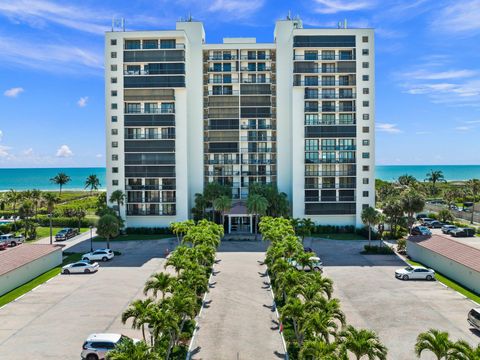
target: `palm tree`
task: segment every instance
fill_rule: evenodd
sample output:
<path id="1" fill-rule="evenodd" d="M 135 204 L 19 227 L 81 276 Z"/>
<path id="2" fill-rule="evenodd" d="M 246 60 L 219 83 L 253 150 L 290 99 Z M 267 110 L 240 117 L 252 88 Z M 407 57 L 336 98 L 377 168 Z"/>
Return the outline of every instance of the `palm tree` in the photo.
<path id="1" fill-rule="evenodd" d="M 445 179 L 442 171 L 435 171 L 431 170 L 430 172 L 426 174 L 427 178 L 425 180 L 432 183 L 432 195 L 434 195 L 437 193 L 436 184 L 438 182 L 443 182 L 447 181 Z"/>
<path id="2" fill-rule="evenodd" d="M 81 228 L 81 223 L 87 214 L 86 210 L 80 207 L 77 207 L 73 209 L 73 216 L 77 219 L 78 225 L 78 231 L 80 234 Z"/>
<path id="3" fill-rule="evenodd" d="M 185 220 L 187 221 L 178 222 L 174 222 L 170 224 L 170 230 L 171 228 L 173 235 L 174 233 L 177 237 L 177 243 L 180 244 L 182 240 L 182 237 L 187 233 L 189 229 L 195 226 L 195 222 L 192 220 Z"/>
<path id="4" fill-rule="evenodd" d="M 146 296 L 149 290 L 153 290 L 153 296 L 156 297 L 158 292 L 161 292 L 162 296 L 162 301 L 165 297 L 166 293 L 171 291 L 174 283 L 174 278 L 166 273 L 160 272 L 152 275 L 145 285 L 144 289 L 144 293 Z"/>
<path id="5" fill-rule="evenodd" d="M 248 211 L 254 215 L 255 219 L 255 240 L 257 239 L 258 229 L 258 220 L 259 216 L 264 215 L 266 212 L 269 205 L 267 199 L 261 195 L 257 194 L 249 194 L 248 198 L 247 199 L 247 205 Z"/>
<path id="6" fill-rule="evenodd" d="M 341 309 L 340 305 L 340 301 L 337 299 L 327 299 L 323 297 L 318 297 L 313 301 L 306 304 L 306 308 L 308 312 L 321 312 L 329 315 L 333 319 L 339 322 L 342 326 L 346 326 L 346 317 Z"/>
<path id="7" fill-rule="evenodd" d="M 47 208 L 47 212 L 50 214 L 52 214 L 54 210 L 55 206 L 55 204 L 59 202 L 59 198 L 53 193 L 49 192 L 47 192 L 42 195 L 45 202 Z"/>
<path id="8" fill-rule="evenodd" d="M 368 356 L 369 360 L 379 359 L 380 360 L 387 360 L 387 349 L 380 341 L 377 335 L 373 331 L 365 329 L 356 330 L 353 326 L 350 325 L 339 334 L 340 341 L 343 346 L 355 356 L 357 360 L 359 360 L 364 356 Z"/>
<path id="9" fill-rule="evenodd" d="M 449 209 L 451 209 L 452 205 L 453 204 L 454 204 L 457 198 L 461 197 L 461 194 L 459 190 L 455 188 L 451 189 L 450 189 L 444 192 L 443 197 L 447 204 Z"/>
<path id="10" fill-rule="evenodd" d="M 305 330 L 307 334 L 311 334 L 312 338 L 319 339 L 325 341 L 327 344 L 330 343 L 330 337 L 335 336 L 338 328 L 338 326 L 333 317 L 329 314 L 325 312 L 316 312 L 309 314 L 305 324 Z"/>
<path id="11" fill-rule="evenodd" d="M 326 295 L 329 300 L 332 296 L 333 290 L 333 282 L 331 279 L 327 278 L 316 272 L 312 272 L 307 275 L 307 280 L 309 277 L 312 281 L 306 281 L 300 285 L 300 289 L 299 293 L 303 296 L 306 302 L 312 301 L 319 296 Z"/>
<path id="12" fill-rule="evenodd" d="M 10 205 L 13 211 L 14 227 L 15 231 L 16 229 L 16 219 L 17 211 L 16 213 L 17 207 L 16 209 L 17 205 L 21 198 L 21 194 L 16 191 L 12 189 L 7 192 L 6 196 L 6 200 Z"/>
<path id="13" fill-rule="evenodd" d="M 214 200 L 213 202 L 213 206 L 215 210 L 220 212 L 221 214 L 221 222 L 223 227 L 224 227 L 225 219 L 225 213 L 229 211 L 231 209 L 232 205 L 232 201 L 231 197 L 224 195 L 222 195 Z"/>
<path id="14" fill-rule="evenodd" d="M 115 216 L 107 214 L 103 216 L 98 220 L 97 229 L 97 233 L 99 236 L 107 239 L 107 248 L 110 249 L 110 238 L 116 237 L 119 232 L 119 225 L 118 220 Z"/>
<path id="15" fill-rule="evenodd" d="M 24 235 L 26 239 L 35 239 L 36 235 L 36 228 L 31 218 L 34 216 L 34 204 L 32 200 L 26 198 L 23 202 L 19 208 L 19 213 L 22 217 L 24 221 Z"/>
<path id="16" fill-rule="evenodd" d="M 299 360 L 316 360 L 320 359 L 325 360 L 337 360 L 341 358 L 339 351 L 339 347 L 336 343 L 328 344 L 326 342 L 319 340 L 308 340 L 310 341 L 305 341 L 303 345 L 299 354 Z"/>
<path id="17" fill-rule="evenodd" d="M 127 339 L 118 343 L 113 350 L 108 351 L 106 355 L 106 360 L 159 360 L 163 358 L 160 355 L 154 351 L 152 351 L 148 345 L 143 341 L 135 343 L 132 339 Z"/>
<path id="18" fill-rule="evenodd" d="M 472 195 L 472 207 L 471 220 L 471 224 L 473 224 L 474 220 L 475 206 L 475 202 L 479 193 L 480 193 L 480 180 L 478 179 L 469 179 L 466 184 L 470 194 Z"/>
<path id="19" fill-rule="evenodd" d="M 93 190 L 99 190 L 97 189 L 101 186 L 99 178 L 94 174 L 92 174 L 88 176 L 85 182 L 85 188 L 90 188 L 90 194 L 91 194 Z"/>
<path id="20" fill-rule="evenodd" d="M 377 225 L 380 221 L 380 213 L 375 209 L 369 206 L 362 210 L 361 216 L 362 222 L 368 227 L 369 241 L 369 246 L 371 246 L 371 227 Z"/>
<path id="21" fill-rule="evenodd" d="M 475 347 L 473 347 L 467 342 L 463 340 L 458 340 L 460 341 L 455 342 L 453 348 L 452 353 L 449 358 L 453 360 L 480 360 L 480 344 Z"/>
<path id="22" fill-rule="evenodd" d="M 63 184 L 64 185 L 65 185 L 72 180 L 71 179 L 66 173 L 60 172 L 54 177 L 49 180 L 59 186 L 60 191 L 59 192 L 61 196 Z"/>
<path id="23" fill-rule="evenodd" d="M 42 196 L 42 192 L 41 191 L 37 189 L 33 189 L 30 194 L 30 198 L 33 202 L 34 208 L 35 220 L 37 220 L 38 208 L 41 206 L 43 198 Z"/>
<path id="24" fill-rule="evenodd" d="M 437 360 L 446 359 L 450 359 L 450 355 L 454 352 L 455 348 L 454 344 L 449 338 L 449 334 L 435 329 L 431 329 L 426 332 L 420 333 L 417 338 L 415 346 L 415 352 L 418 357 L 420 357 L 424 350 L 428 350 L 432 352 L 436 356 Z"/>
<path id="25" fill-rule="evenodd" d="M 400 186 L 409 187 L 414 185 L 417 183 L 417 179 L 413 176 L 411 175 L 405 174 L 400 176 L 399 176 L 398 180 L 397 180 Z"/>
<path id="26" fill-rule="evenodd" d="M 422 195 L 418 192 L 414 190 L 408 189 L 401 193 L 400 198 L 401 205 L 403 210 L 407 215 L 408 226 L 409 228 L 409 233 L 411 233 L 412 227 L 415 221 L 414 214 L 422 211 L 425 205 L 425 201 Z"/>
<path id="27" fill-rule="evenodd" d="M 121 214 L 120 209 L 122 205 L 124 205 L 125 200 L 126 196 L 123 192 L 122 190 L 114 190 L 110 196 L 109 201 L 111 203 L 116 203 L 117 207 L 118 215 L 121 219 Z"/>
<path id="28" fill-rule="evenodd" d="M 150 308 L 154 302 L 151 298 L 148 298 L 144 300 L 136 300 L 132 302 L 129 306 L 122 314 L 121 320 L 124 325 L 128 319 L 133 319 L 132 326 L 133 329 L 142 329 L 142 334 L 144 341 L 146 341 L 145 330 L 145 326 L 147 318 L 148 312 Z"/>
<path id="29" fill-rule="evenodd" d="M 298 298 L 294 298 L 288 300 L 285 306 L 282 307 L 281 312 L 281 321 L 284 322 L 287 320 L 291 320 L 294 328 L 294 331 L 297 342 L 300 347 L 302 346 L 304 339 L 304 327 L 305 321 L 307 314 L 305 311 L 305 306 Z"/>

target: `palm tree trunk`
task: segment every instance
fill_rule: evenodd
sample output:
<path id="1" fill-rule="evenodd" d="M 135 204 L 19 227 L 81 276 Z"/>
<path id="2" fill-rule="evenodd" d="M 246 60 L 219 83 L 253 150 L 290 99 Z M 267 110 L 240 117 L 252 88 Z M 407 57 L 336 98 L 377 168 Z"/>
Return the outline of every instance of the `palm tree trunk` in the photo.
<path id="1" fill-rule="evenodd" d="M 474 195 L 472 207 L 471 223 L 472 224 L 474 223 L 474 219 L 475 203 L 475 197 Z"/>
<path id="2" fill-rule="evenodd" d="M 110 236 L 107 236 L 107 249 L 110 249 Z"/>
<path id="3" fill-rule="evenodd" d="M 369 248 L 371 245 L 371 226 L 369 223 Z"/>
<path id="4" fill-rule="evenodd" d="M 145 331 L 145 328 L 143 323 L 141 327 L 143 339 L 146 343 Z"/>
<path id="5" fill-rule="evenodd" d="M 255 240 L 257 240 L 258 230 L 257 226 L 258 222 L 258 216 L 256 213 L 254 217 L 255 221 L 254 229 L 255 231 Z"/>
<path id="6" fill-rule="evenodd" d="M 60 184 L 59 187 L 60 188 L 59 191 L 59 195 L 61 195 L 62 191 L 62 184 Z"/>

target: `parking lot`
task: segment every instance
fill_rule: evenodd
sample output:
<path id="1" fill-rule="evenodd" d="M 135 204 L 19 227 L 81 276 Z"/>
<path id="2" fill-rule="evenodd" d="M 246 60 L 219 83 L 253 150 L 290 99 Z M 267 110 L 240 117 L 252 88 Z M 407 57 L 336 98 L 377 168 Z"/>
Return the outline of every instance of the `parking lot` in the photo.
<path id="1" fill-rule="evenodd" d="M 435 328 L 449 332 L 453 339 L 463 339 L 475 346 L 480 340 L 480 333 L 471 329 L 466 320 L 468 312 L 475 304 L 438 282 L 396 280 L 394 270 L 402 267 L 406 264 L 394 255 L 361 255 L 360 252 L 367 241 L 347 241 L 312 239 L 306 239 L 305 245 L 310 246 L 319 254 L 325 264 L 325 274 L 334 281 L 334 296 L 340 299 L 348 322 L 354 326 L 370 328 L 376 331 L 389 350 L 389 359 L 415 359 L 414 346 L 418 334 L 431 328 Z M 421 359 L 435 359 L 425 352 Z"/>
<path id="2" fill-rule="evenodd" d="M 123 254 L 106 263 L 100 263 L 100 270 L 96 274 L 62 275 L 58 276 L 17 300 L 0 309 L 0 358 L 12 360 L 17 359 L 79 359 L 83 342 L 90 333 L 99 332 L 115 332 L 139 338 L 141 333 L 120 322 L 121 314 L 132 300 L 142 296 L 144 282 L 154 272 L 163 269 L 165 248 L 173 248 L 174 243 L 170 240 L 158 240 L 160 241 L 112 242 L 111 249 L 119 251 Z M 88 240 L 70 247 L 69 251 L 78 252 L 89 251 L 90 245 Z M 105 243 L 95 243 L 93 247 L 104 247 Z"/>

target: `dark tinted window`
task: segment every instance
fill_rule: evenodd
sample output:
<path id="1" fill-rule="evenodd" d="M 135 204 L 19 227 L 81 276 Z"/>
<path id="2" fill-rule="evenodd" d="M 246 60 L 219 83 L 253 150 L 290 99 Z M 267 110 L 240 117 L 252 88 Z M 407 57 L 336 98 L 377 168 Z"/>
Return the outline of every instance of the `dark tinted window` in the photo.
<path id="1" fill-rule="evenodd" d="M 294 47 L 355 47 L 355 36 L 336 35 L 332 36 L 324 35 L 317 36 L 294 36 Z"/>

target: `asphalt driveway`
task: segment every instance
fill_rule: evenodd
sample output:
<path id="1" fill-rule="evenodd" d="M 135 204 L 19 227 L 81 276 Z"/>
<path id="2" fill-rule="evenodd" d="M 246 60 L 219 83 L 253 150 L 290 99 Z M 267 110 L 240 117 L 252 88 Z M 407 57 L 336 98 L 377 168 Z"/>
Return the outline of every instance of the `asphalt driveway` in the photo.
<path id="1" fill-rule="evenodd" d="M 340 299 L 348 322 L 354 326 L 370 328 L 376 331 L 389 350 L 388 358 L 394 360 L 415 359 L 414 346 L 418 334 L 431 328 L 447 331 L 454 340 L 463 338 L 475 346 L 480 340 L 480 333 L 471 329 L 466 320 L 468 311 L 475 306 L 474 303 L 438 282 L 397 280 L 394 276 L 395 269 L 404 267 L 405 263 L 394 255 L 360 255 L 360 251 L 367 242 L 361 241 L 347 241 L 312 239 L 306 239 L 305 245 L 310 246 L 317 252 L 324 262 L 326 275 L 334 281 L 334 296 Z M 421 359 L 435 359 L 425 352 Z"/>
<path id="2" fill-rule="evenodd" d="M 167 247 L 171 249 L 174 243 L 170 240 L 114 242 L 110 245 L 112 249 L 119 251 L 123 254 L 106 263 L 102 263 L 98 273 L 87 275 L 59 275 L 17 300 L 0 309 L 0 358 L 12 360 L 39 359 L 79 359 L 82 344 L 88 335 L 95 332 L 111 332 L 120 333 L 139 338 L 141 333 L 121 323 L 120 318 L 123 311 L 134 298 L 141 297 L 144 283 L 153 272 L 163 270 L 164 252 Z M 86 241 L 71 247 L 69 251 L 86 251 L 91 245 Z M 106 244 L 95 243 L 94 247 L 101 247 Z"/>

